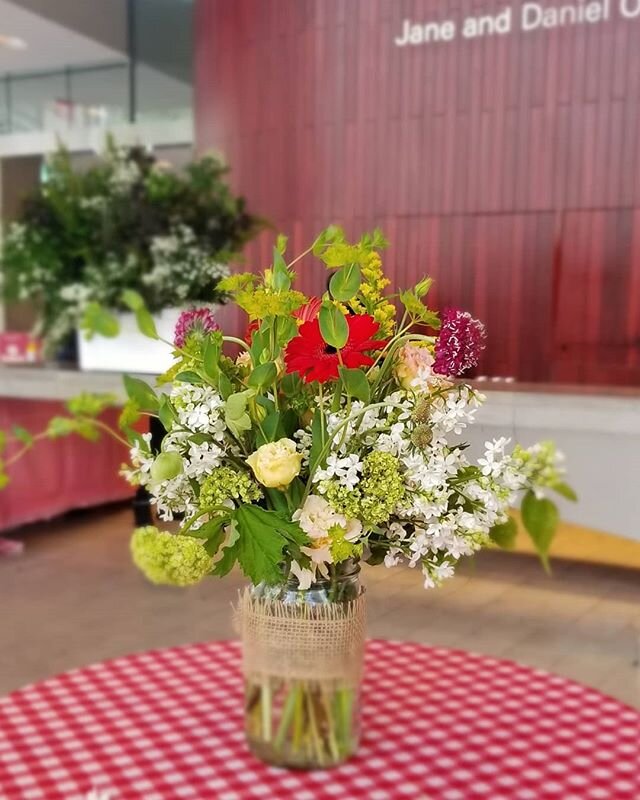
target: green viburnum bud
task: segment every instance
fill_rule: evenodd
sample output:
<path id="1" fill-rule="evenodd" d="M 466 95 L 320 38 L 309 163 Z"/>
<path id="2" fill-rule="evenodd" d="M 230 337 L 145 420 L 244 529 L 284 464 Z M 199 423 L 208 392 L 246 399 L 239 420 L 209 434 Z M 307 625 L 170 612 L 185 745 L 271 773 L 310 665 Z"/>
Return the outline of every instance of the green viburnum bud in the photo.
<path id="1" fill-rule="evenodd" d="M 352 491 L 332 480 L 323 483 L 324 496 L 331 506 L 348 518 L 354 518 L 361 521 L 365 530 L 386 523 L 396 507 L 405 497 L 405 488 L 399 460 L 389 453 L 375 451 L 363 459 L 362 480 Z"/>
<path id="2" fill-rule="evenodd" d="M 167 532 L 161 532 L 153 526 L 146 526 L 135 530 L 130 543 L 131 552 L 134 563 L 152 583 L 177 586 L 186 586 L 199 583 L 212 569 L 212 560 L 205 550 L 201 541 L 195 538 Z"/>
<path id="3" fill-rule="evenodd" d="M 258 500 L 262 497 L 262 493 L 256 482 L 245 472 L 236 472 L 228 467 L 219 467 L 212 470 L 211 474 L 207 477 L 201 488 L 199 498 L 199 504 L 201 508 L 211 508 L 222 504 L 229 499 L 242 503 L 250 503 Z"/>

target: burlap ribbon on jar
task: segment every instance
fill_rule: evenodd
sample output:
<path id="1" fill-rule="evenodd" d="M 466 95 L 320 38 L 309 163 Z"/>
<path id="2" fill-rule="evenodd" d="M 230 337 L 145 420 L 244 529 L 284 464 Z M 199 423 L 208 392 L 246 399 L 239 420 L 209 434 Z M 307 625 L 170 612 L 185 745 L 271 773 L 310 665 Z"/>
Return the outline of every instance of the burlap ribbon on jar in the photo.
<path id="1" fill-rule="evenodd" d="M 275 677 L 287 680 L 310 680 L 335 683 L 347 687 L 358 687 L 362 677 L 365 636 L 365 601 L 363 593 L 356 599 L 343 603 L 328 603 L 315 606 L 290 604 L 279 601 L 253 597 L 248 589 L 241 593 L 235 616 L 237 628 L 242 640 L 243 650 L 243 670 L 246 678 L 260 681 L 267 678 Z"/>

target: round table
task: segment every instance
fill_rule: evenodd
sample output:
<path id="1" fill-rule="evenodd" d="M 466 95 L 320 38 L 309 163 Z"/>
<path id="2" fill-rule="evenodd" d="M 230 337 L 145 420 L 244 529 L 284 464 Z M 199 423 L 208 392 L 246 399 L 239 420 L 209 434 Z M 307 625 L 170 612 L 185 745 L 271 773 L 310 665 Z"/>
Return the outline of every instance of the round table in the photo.
<path id="1" fill-rule="evenodd" d="M 512 663 L 463 652 L 406 643 L 372 641 L 368 643 L 362 746 L 356 759 L 330 771 L 296 772 L 264 766 L 249 753 L 243 740 L 239 644 L 235 642 L 214 642 L 135 655 L 76 670 L 18 691 L 0 701 L 0 797 L 4 800 L 208 800 L 286 800 L 354 800 L 359 799 L 484 800 L 638 800 L 640 796 L 640 713 L 575 682 Z"/>

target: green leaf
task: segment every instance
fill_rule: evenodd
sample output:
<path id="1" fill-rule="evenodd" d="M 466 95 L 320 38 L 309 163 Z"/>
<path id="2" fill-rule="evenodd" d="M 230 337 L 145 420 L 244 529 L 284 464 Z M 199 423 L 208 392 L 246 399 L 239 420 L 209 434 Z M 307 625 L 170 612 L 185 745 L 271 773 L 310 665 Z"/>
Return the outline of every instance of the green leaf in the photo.
<path id="1" fill-rule="evenodd" d="M 162 424 L 166 431 L 171 431 L 173 424 L 177 419 L 177 415 L 176 411 L 167 395 L 161 394 L 159 398 L 159 403 L 158 416 Z"/>
<path id="2" fill-rule="evenodd" d="M 147 308 L 145 302 L 141 295 L 136 290 L 126 289 L 121 293 L 121 300 L 123 304 L 135 313 L 141 309 Z"/>
<path id="3" fill-rule="evenodd" d="M 284 493 L 276 489 L 270 488 L 264 488 L 264 492 L 274 510 L 285 515 L 288 513 L 289 509 Z"/>
<path id="4" fill-rule="evenodd" d="M 167 452 L 161 452 L 155 459 L 151 467 L 151 476 L 154 481 L 158 482 L 173 479 L 183 472 L 183 462 L 181 457 L 176 451 L 169 451 Z"/>
<path id="5" fill-rule="evenodd" d="M 361 276 L 360 267 L 356 264 L 349 264 L 338 270 L 332 277 L 329 284 L 329 288 L 332 295 L 335 299 L 341 302 L 346 302 L 352 299 L 359 290 L 361 283 Z"/>
<path id="6" fill-rule="evenodd" d="M 7 437 L 6 433 L 2 430 L 0 430 L 0 454 L 5 450 L 7 442 Z"/>
<path id="7" fill-rule="evenodd" d="M 300 394 L 302 390 L 302 381 L 297 373 L 288 373 L 290 374 L 285 374 L 280 382 L 280 390 L 288 397 L 294 397 Z"/>
<path id="8" fill-rule="evenodd" d="M 291 276 L 281 253 L 276 246 L 273 252 L 273 286 L 276 291 L 285 291 L 290 289 L 292 281 Z"/>
<path id="9" fill-rule="evenodd" d="M 542 562 L 546 570 L 549 570 L 548 554 L 557 528 L 559 516 L 556 506 L 549 499 L 538 499 L 532 491 L 528 491 L 523 499 L 521 509 L 523 522 L 534 544 Z"/>
<path id="10" fill-rule="evenodd" d="M 80 322 L 80 328 L 84 331 L 86 339 L 91 339 L 93 335 L 98 334 L 108 338 L 114 338 L 120 333 L 120 325 L 117 319 L 107 311 L 97 302 L 90 302 L 86 307 L 82 318 Z"/>
<path id="11" fill-rule="evenodd" d="M 575 491 L 569 485 L 562 481 L 558 481 L 550 486 L 551 489 L 566 499 L 575 502 L 579 499 Z"/>
<path id="12" fill-rule="evenodd" d="M 240 437 L 243 432 L 252 429 L 251 420 L 246 410 L 249 399 L 255 395 L 255 389 L 250 389 L 242 392 L 231 394 L 227 399 L 225 403 L 225 422 L 228 427 L 236 437 Z"/>
<path id="13" fill-rule="evenodd" d="M 260 445 L 269 442 L 273 442 L 281 438 L 280 433 L 280 429 L 281 417 L 279 412 L 275 411 L 273 413 L 269 414 L 265 418 L 260 424 L 258 435 Z"/>
<path id="14" fill-rule="evenodd" d="M 256 367 L 250 374 L 248 378 L 248 385 L 257 389 L 262 389 L 270 385 L 275 381 L 277 374 L 277 366 L 272 360 Z"/>
<path id="15" fill-rule="evenodd" d="M 238 543 L 240 536 L 237 524 L 235 518 L 231 519 L 225 516 L 224 520 L 228 521 L 225 530 L 226 539 L 218 549 L 215 559 L 213 574 L 217 576 L 222 577 L 229 573 L 236 562 L 238 553 Z"/>
<path id="16" fill-rule="evenodd" d="M 409 290 L 400 293 L 399 297 L 405 308 L 414 321 L 418 321 L 434 329 L 439 329 L 440 325 L 440 321 L 438 315 L 434 312 L 430 311 L 422 302 L 416 291 Z"/>
<path id="17" fill-rule="evenodd" d="M 187 370 L 179 373 L 175 376 L 174 380 L 180 382 L 188 383 L 196 385 L 202 385 L 204 382 L 202 376 L 195 372 Z"/>
<path id="18" fill-rule="evenodd" d="M 112 394 L 91 394 L 83 392 L 67 402 L 66 406 L 69 411 L 76 416 L 80 415 L 95 418 L 109 408 L 115 407 L 119 405 L 117 397 Z"/>
<path id="19" fill-rule="evenodd" d="M 337 349 L 341 349 L 346 344 L 349 334 L 349 330 L 347 321 L 344 315 L 336 306 L 330 304 L 321 306 L 319 314 L 319 324 L 322 337 L 327 344 Z"/>
<path id="20" fill-rule="evenodd" d="M 237 559 L 245 575 L 255 584 L 265 582 L 272 585 L 282 580 L 282 564 L 285 559 L 285 547 L 291 543 L 297 549 L 308 540 L 296 522 L 292 522 L 275 511 L 267 511 L 257 506 L 249 504 L 238 508 L 234 513 L 239 535 L 236 545 Z"/>
<path id="21" fill-rule="evenodd" d="M 139 331 L 145 336 L 155 340 L 159 339 L 154 319 L 149 311 L 145 308 L 142 308 L 135 312 L 136 320 Z"/>
<path id="22" fill-rule="evenodd" d="M 140 409 L 146 411 L 156 414 L 159 407 L 159 400 L 152 388 L 145 382 L 137 378 L 125 374 L 123 377 L 124 386 L 128 397 L 137 404 Z"/>
<path id="23" fill-rule="evenodd" d="M 71 418 L 61 417 L 54 417 L 49 420 L 46 431 L 48 438 L 55 439 L 70 435 L 75 431 L 75 420 Z"/>
<path id="24" fill-rule="evenodd" d="M 367 405 L 370 401 L 370 386 L 364 371 L 360 369 L 355 369 L 340 367 L 339 371 L 345 390 L 347 394 L 361 401 Z"/>
<path id="25" fill-rule="evenodd" d="M 34 439 L 31 433 L 25 428 L 21 426 L 16 425 L 12 427 L 12 433 L 15 438 L 27 446 L 29 446 L 33 443 Z"/>
<path id="26" fill-rule="evenodd" d="M 217 339 L 209 338 L 205 345 L 203 353 L 203 370 L 206 376 L 215 383 L 219 381 L 220 369 L 219 363 L 221 352 L 221 343 Z"/>
<path id="27" fill-rule="evenodd" d="M 288 241 L 288 237 L 283 234 L 278 234 L 276 242 L 276 248 L 279 253 L 283 255 L 286 250 Z"/>
<path id="28" fill-rule="evenodd" d="M 321 453 L 325 445 L 326 439 L 326 426 L 323 419 L 321 410 L 318 408 L 314 414 L 312 422 L 312 444 L 310 452 L 309 467 L 310 475 L 313 475 L 316 469 L 321 466 L 320 459 Z"/>
<path id="29" fill-rule="evenodd" d="M 489 532 L 490 539 L 498 546 L 504 549 L 513 549 L 516 541 L 518 530 L 516 521 L 511 516 L 505 523 L 494 525 Z"/>

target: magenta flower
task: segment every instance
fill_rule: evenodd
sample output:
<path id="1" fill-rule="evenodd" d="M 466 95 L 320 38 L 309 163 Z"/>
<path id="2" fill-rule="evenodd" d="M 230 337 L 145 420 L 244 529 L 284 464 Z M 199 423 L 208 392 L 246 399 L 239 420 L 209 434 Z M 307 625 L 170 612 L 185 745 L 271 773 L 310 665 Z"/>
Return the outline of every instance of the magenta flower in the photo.
<path id="1" fill-rule="evenodd" d="M 486 337 L 485 327 L 482 322 L 472 317 L 470 313 L 457 309 L 446 309 L 442 318 L 442 324 L 435 348 L 435 361 L 433 367 L 435 373 L 448 376 L 458 376 L 468 369 L 477 365 L 480 354 L 484 349 Z"/>
<path id="2" fill-rule="evenodd" d="M 190 309 L 182 312 L 176 324 L 174 336 L 174 345 L 179 348 L 183 348 L 189 335 L 194 333 L 204 335 L 220 329 L 220 327 L 215 320 L 212 311 L 208 308 L 205 307 L 197 309 Z"/>

